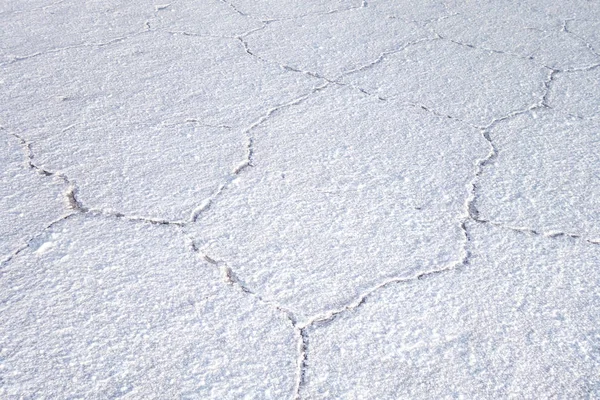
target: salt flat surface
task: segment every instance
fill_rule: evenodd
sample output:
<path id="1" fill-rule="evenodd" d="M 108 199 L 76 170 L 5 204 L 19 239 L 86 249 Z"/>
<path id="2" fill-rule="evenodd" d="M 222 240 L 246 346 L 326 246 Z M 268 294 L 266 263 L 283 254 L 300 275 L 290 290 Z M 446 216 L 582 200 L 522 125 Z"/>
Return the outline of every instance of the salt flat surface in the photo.
<path id="1" fill-rule="evenodd" d="M 537 398 L 600 399 L 600 3 L 593 1 L 466 2 L 233 0 L 143 2 L 24 0 L 0 3 L 0 399 L 177 399 L 460 399 Z"/>

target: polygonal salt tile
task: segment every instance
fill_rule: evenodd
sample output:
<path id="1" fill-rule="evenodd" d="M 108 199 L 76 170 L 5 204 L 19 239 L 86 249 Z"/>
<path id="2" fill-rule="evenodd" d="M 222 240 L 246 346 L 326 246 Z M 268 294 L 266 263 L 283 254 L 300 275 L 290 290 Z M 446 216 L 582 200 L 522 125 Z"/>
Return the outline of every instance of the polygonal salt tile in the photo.
<path id="1" fill-rule="evenodd" d="M 460 226 L 477 161 L 485 157 L 489 149 L 480 132 L 464 124 L 394 101 L 382 102 L 349 88 L 331 87 L 301 103 L 277 114 L 254 130 L 253 167 L 243 173 L 197 221 L 196 245 L 202 253 L 229 266 L 244 285 L 297 314 L 299 319 L 340 307 L 353 300 L 363 291 L 393 277 L 412 277 L 424 272 L 447 267 L 462 260 L 465 236 Z"/>

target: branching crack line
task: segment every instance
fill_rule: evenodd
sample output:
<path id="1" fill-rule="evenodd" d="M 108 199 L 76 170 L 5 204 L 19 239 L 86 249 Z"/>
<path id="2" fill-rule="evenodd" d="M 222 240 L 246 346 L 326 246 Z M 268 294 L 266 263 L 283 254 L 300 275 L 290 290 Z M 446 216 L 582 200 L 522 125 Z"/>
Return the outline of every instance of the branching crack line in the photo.
<path id="1" fill-rule="evenodd" d="M 263 62 L 276 65 L 285 70 L 299 73 L 324 80 L 332 84 L 342 86 L 346 86 L 359 91 L 364 94 L 374 97 L 381 101 L 393 100 L 396 96 L 382 96 L 378 94 L 372 93 L 365 89 L 341 80 L 348 75 L 369 70 L 382 62 L 388 57 L 394 54 L 401 52 L 410 47 L 424 43 L 442 40 L 473 49 L 483 51 L 515 57 L 521 59 L 535 62 L 534 56 L 525 56 L 515 53 L 479 47 L 444 37 L 437 32 L 433 32 L 436 36 L 432 38 L 423 38 L 410 42 L 406 43 L 395 49 L 385 51 L 372 61 L 368 63 L 345 72 L 335 77 L 328 77 L 313 71 L 309 71 L 298 68 L 267 59 L 257 54 L 251 49 L 247 40 L 240 36 L 236 37 L 242 45 L 245 52 L 249 55 L 258 59 Z M 540 108 L 550 108 L 547 102 L 550 90 L 550 86 L 554 79 L 556 74 L 585 71 L 589 71 L 600 67 L 600 63 L 584 67 L 565 69 L 559 69 L 536 63 L 536 64 L 545 69 L 549 70 L 548 80 L 544 82 L 544 92 L 542 97 L 539 102 L 524 109 L 514 111 L 501 118 L 493 120 L 490 124 L 486 126 L 476 125 L 460 118 L 437 111 L 434 107 L 413 102 L 407 102 L 404 104 L 424 109 L 440 117 L 449 118 L 479 129 L 488 129 L 497 123 L 531 111 Z"/>
<path id="2" fill-rule="evenodd" d="M 414 277 L 396 278 L 391 278 L 377 285 L 366 290 L 351 302 L 340 308 L 328 311 L 310 318 L 304 323 L 295 325 L 296 332 L 298 339 L 298 350 L 296 380 L 296 387 L 294 395 L 295 400 L 300 400 L 302 390 L 306 381 L 306 373 L 309 354 L 309 350 L 308 329 L 315 326 L 321 326 L 331 322 L 343 314 L 360 308 L 366 302 L 369 297 L 382 289 L 392 285 L 400 284 L 404 284 L 415 281 L 423 280 L 452 271 L 469 264 L 471 254 L 466 245 L 471 241 L 465 222 L 461 222 L 461 229 L 463 229 L 465 237 L 465 245 L 463 248 L 463 256 L 461 260 L 442 268 L 420 273 Z"/>
<path id="3" fill-rule="evenodd" d="M 292 311 L 276 303 L 265 298 L 252 289 L 240 279 L 228 265 L 224 262 L 211 257 L 203 252 L 191 238 L 190 243 L 191 251 L 200 256 L 203 261 L 211 265 L 219 270 L 222 280 L 226 284 L 255 299 L 259 302 L 268 306 L 284 316 L 285 319 L 290 323 L 297 341 L 297 350 L 298 356 L 296 362 L 296 375 L 293 399 L 300 399 L 300 390 L 304 381 L 304 373 L 308 356 L 308 338 L 306 328 L 299 326 L 297 317 Z"/>
<path id="4" fill-rule="evenodd" d="M 0 268 L 7 265 L 17 256 L 29 247 L 33 241 L 42 235 L 57 224 L 78 215 L 82 215 L 86 217 L 91 217 L 114 218 L 121 219 L 132 222 L 148 223 L 162 225 L 173 225 L 179 227 L 183 226 L 170 222 L 164 222 L 160 220 L 149 220 L 148 218 L 124 216 L 118 213 L 112 214 L 105 212 L 93 210 L 82 212 L 79 210 L 72 210 L 71 212 L 55 220 L 46 226 L 39 232 L 30 238 L 21 246 L 14 251 L 7 257 L 0 261 Z"/>
<path id="5" fill-rule="evenodd" d="M 384 51 L 377 56 L 374 60 L 365 64 L 346 71 L 335 77 L 329 77 L 314 71 L 304 70 L 298 67 L 287 65 L 271 60 L 265 58 L 255 53 L 250 47 L 248 42 L 241 35 L 235 38 L 241 43 L 245 53 L 265 63 L 272 65 L 276 65 L 287 71 L 299 73 L 312 77 L 324 80 L 329 83 L 341 86 L 349 87 L 367 95 L 375 97 L 379 100 L 384 101 L 389 99 L 378 95 L 371 93 L 365 89 L 357 86 L 351 83 L 341 81 L 341 79 L 349 75 L 371 69 L 382 62 L 389 56 L 401 52 L 410 47 L 422 43 L 435 41 L 441 39 L 436 37 L 430 38 L 423 38 L 413 41 L 405 43 L 393 49 Z"/>
<path id="6" fill-rule="evenodd" d="M 44 176 L 53 177 L 62 181 L 67 187 L 64 193 L 64 200 L 67 209 L 83 214 L 98 216 L 114 217 L 120 219 L 132 221 L 144 222 L 157 225 L 173 225 L 181 227 L 188 223 L 185 221 L 173 221 L 157 218 L 126 215 L 122 213 L 86 207 L 77 197 L 78 188 L 75 183 L 64 174 L 59 172 L 55 172 L 42 167 L 34 163 L 34 156 L 32 148 L 32 143 L 20 135 L 15 133 L 8 133 L 12 136 L 19 140 L 23 150 L 26 164 L 28 168 Z"/>
<path id="7" fill-rule="evenodd" d="M 242 281 L 238 276 L 224 261 L 216 259 L 208 255 L 190 238 L 190 245 L 191 251 L 199 255 L 203 261 L 213 266 L 219 270 L 223 282 L 254 298 L 258 301 L 281 313 L 290 322 L 297 340 L 296 380 L 293 398 L 297 400 L 301 398 L 301 391 L 306 379 L 306 372 L 308 357 L 308 329 L 314 326 L 322 325 L 330 322 L 345 312 L 355 310 L 364 304 L 369 297 L 379 290 L 391 285 L 406 283 L 418 280 L 424 280 L 456 269 L 461 266 L 469 264 L 470 251 L 466 248 L 471 239 L 464 221 L 461 225 L 465 235 L 465 244 L 461 260 L 442 268 L 420 273 L 412 277 L 396 278 L 390 278 L 379 284 L 366 290 L 355 299 L 343 307 L 310 317 L 302 322 L 293 311 L 270 300 L 265 298 Z"/>

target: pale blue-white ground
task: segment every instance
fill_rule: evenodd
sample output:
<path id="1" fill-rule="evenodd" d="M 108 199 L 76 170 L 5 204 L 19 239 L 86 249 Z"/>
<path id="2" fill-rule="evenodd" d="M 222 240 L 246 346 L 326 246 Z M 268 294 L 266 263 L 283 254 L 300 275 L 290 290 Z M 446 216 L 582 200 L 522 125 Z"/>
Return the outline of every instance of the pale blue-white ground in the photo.
<path id="1" fill-rule="evenodd" d="M 525 0 L 520 2 L 280 0 L 129 1 L 19 0 L 0 4 L 0 399 L 537 399 L 600 399 L 600 2 L 594 1 Z"/>

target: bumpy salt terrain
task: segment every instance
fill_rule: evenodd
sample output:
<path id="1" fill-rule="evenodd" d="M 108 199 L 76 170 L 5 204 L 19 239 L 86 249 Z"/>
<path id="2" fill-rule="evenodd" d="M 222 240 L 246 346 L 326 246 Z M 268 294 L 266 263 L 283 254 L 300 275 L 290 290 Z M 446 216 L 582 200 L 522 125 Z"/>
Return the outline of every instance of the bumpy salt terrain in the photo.
<path id="1" fill-rule="evenodd" d="M 600 399 L 600 3 L 594 0 L 495 1 L 217 0 L 163 2 L 130 1 L 20 0 L 0 3 L 0 398 L 5 399 Z"/>

